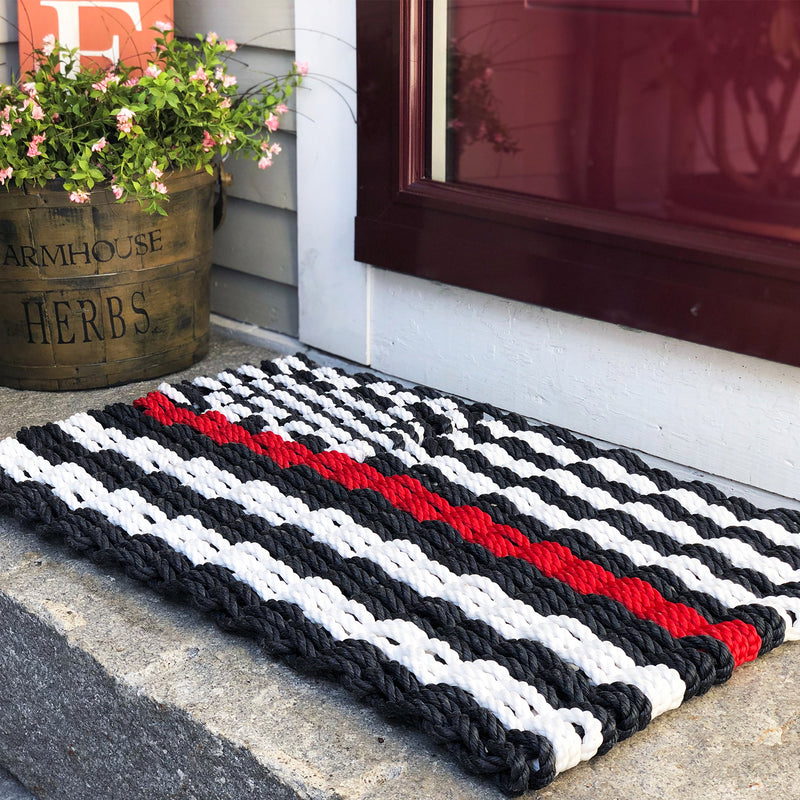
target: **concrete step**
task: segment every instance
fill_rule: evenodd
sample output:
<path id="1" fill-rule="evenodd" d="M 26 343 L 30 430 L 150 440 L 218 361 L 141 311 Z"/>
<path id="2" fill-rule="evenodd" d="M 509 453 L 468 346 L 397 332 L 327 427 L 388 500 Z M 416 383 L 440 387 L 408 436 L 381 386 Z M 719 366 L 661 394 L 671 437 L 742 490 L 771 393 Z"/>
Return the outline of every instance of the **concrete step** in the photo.
<path id="1" fill-rule="evenodd" d="M 386 721 L 332 684 L 298 675 L 260 650 L 257 643 L 221 632 L 204 615 L 160 597 L 114 570 L 76 558 L 58 543 L 42 540 L 9 520 L 0 520 L 0 762 L 37 797 L 70 800 L 229 800 L 279 798 L 312 798 L 322 800 L 411 800 L 465 798 L 500 799 L 500 792 L 469 776 L 419 734 Z M 565 774 L 536 797 L 587 800 L 702 797 L 706 800 L 791 797 L 800 780 L 800 669 L 796 646 L 789 645 L 738 671 L 730 683 L 655 721 L 650 727 L 604 756 Z M 0 435 L 114 400 L 127 401 L 143 392 L 140 385 L 109 390 L 55 395 L 0 389 Z M 275 353 L 217 335 L 211 357 L 190 372 L 210 375 L 224 367 L 257 362 Z M 754 493 L 755 502 L 774 500 Z"/>
<path id="2" fill-rule="evenodd" d="M 34 796 L 11 775 L 7 771 L 0 768 L 0 800 L 34 800 Z"/>

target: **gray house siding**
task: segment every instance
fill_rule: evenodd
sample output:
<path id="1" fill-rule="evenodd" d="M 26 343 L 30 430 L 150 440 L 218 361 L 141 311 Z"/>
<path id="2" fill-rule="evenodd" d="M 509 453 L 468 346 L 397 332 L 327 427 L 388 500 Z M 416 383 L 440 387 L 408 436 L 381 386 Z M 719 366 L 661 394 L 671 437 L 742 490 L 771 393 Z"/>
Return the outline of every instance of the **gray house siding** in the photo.
<path id="1" fill-rule="evenodd" d="M 12 76 L 18 73 L 19 69 L 17 15 L 17 3 L 12 0 L 0 0 L 0 80 L 6 83 L 10 81 Z"/>
<path id="2" fill-rule="evenodd" d="M 226 219 L 215 235 L 214 264 L 212 271 L 212 311 L 226 317 L 295 336 L 298 332 L 296 185 L 296 147 L 294 114 L 290 112 L 283 118 L 281 129 L 275 137 L 283 149 L 270 169 L 260 172 L 252 162 L 226 161 L 225 168 L 234 178 L 229 190 Z M 222 0 L 175 0 L 175 21 L 178 32 L 185 35 L 213 30 L 223 37 L 235 39 L 240 46 L 232 59 L 232 69 L 243 89 L 258 83 L 270 75 L 286 73 L 291 67 L 294 56 L 294 13 L 292 0 L 239 0 L 234 7 Z"/>

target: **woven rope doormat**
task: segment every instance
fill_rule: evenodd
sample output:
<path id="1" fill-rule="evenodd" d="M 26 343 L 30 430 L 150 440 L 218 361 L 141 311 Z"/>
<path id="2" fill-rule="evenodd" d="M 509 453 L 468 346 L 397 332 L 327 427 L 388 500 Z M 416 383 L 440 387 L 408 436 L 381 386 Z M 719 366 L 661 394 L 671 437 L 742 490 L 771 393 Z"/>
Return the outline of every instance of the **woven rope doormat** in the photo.
<path id="1" fill-rule="evenodd" d="M 167 385 L 130 405 L 120 404 L 22 432 L 0 443 L 0 508 L 64 540 L 93 559 L 117 562 L 131 575 L 160 590 L 183 595 L 227 627 L 249 633 L 297 668 L 334 678 L 369 704 L 424 731 L 474 772 L 486 775 L 511 794 L 547 785 L 557 774 L 612 747 L 666 711 L 728 679 L 734 668 L 800 633 L 800 513 L 758 509 L 702 483 L 685 483 L 622 450 L 602 450 L 557 428 L 535 425 L 486 405 L 468 404 L 425 388 L 410 389 L 368 374 L 352 375 L 294 356 L 171 386 Z"/>

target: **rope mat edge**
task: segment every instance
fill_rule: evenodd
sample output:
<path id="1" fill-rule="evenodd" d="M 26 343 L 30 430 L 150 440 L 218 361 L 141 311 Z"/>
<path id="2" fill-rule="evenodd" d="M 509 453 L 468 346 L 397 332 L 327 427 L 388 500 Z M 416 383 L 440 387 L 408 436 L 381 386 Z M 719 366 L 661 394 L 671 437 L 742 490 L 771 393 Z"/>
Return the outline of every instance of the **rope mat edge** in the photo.
<path id="1" fill-rule="evenodd" d="M 409 388 L 367 373 L 349 374 L 296 355 L 171 385 L 165 384 L 132 404 L 116 404 L 20 432 L 0 443 L 0 511 L 15 516 L 96 561 L 117 563 L 131 576 L 160 591 L 185 598 L 227 629 L 247 634 L 299 670 L 333 679 L 392 719 L 418 727 L 471 772 L 485 776 L 511 795 L 548 785 L 559 773 L 608 750 L 658 716 L 730 677 L 734 668 L 790 639 L 800 639 L 800 512 L 760 509 L 702 482 L 681 480 L 622 449 L 604 450 L 557 427 L 534 424 L 485 404 L 465 402 L 424 387 Z"/>

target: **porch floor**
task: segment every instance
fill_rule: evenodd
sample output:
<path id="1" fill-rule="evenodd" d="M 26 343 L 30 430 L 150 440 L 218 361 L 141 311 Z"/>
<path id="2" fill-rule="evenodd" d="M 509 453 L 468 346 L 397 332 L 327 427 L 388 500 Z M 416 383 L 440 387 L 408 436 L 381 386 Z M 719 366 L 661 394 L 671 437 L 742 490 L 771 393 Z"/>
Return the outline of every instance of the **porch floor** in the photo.
<path id="1" fill-rule="evenodd" d="M 471 777 L 417 733 L 390 724 L 331 684 L 298 675 L 263 653 L 255 643 L 222 632 L 198 612 L 161 598 L 113 569 L 94 566 L 55 543 L 39 539 L 7 519 L 0 519 L 0 800 L 22 800 L 30 796 L 3 776 L 4 767 L 37 797 L 70 800 L 231 800 L 277 798 L 404 800 L 504 797 L 498 791 Z M 773 800 L 792 796 L 800 778 L 800 650 L 788 644 L 736 672 L 730 682 L 654 721 L 648 728 L 605 755 L 564 774 L 536 797 L 581 800 L 700 797 L 711 800 L 751 797 Z M 25 426 L 66 417 L 77 411 L 135 398 L 159 381 L 95 391 L 52 394 L 0 389 L 0 439 Z M 228 329 L 215 328 L 211 355 L 178 377 L 207 374 L 290 351 L 291 341 L 274 340 L 271 349 L 233 337 Z M 800 504 L 643 456 L 647 460 L 679 474 L 705 478 L 762 506 Z"/>

